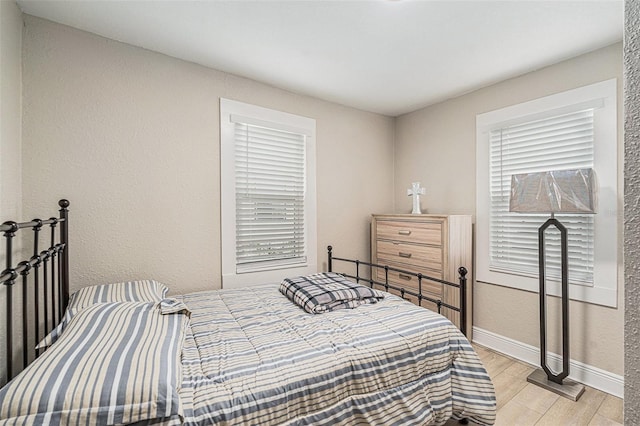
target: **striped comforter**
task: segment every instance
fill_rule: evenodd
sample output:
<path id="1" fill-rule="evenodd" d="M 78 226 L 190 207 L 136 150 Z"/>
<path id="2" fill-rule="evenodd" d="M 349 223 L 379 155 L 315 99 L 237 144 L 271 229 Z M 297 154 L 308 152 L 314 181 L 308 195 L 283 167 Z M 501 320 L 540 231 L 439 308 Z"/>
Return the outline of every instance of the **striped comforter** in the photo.
<path id="1" fill-rule="evenodd" d="M 468 418 L 479 424 L 494 424 L 496 403 L 493 386 L 484 368 L 465 337 L 444 317 L 390 295 L 378 303 L 311 316 L 279 293 L 277 285 L 245 289 L 196 293 L 180 296 L 191 311 L 191 324 L 186 333 L 182 359 L 182 385 L 179 391 L 186 424 L 249 425 L 326 425 L 349 424 L 400 425 L 442 424 L 450 418 Z"/>

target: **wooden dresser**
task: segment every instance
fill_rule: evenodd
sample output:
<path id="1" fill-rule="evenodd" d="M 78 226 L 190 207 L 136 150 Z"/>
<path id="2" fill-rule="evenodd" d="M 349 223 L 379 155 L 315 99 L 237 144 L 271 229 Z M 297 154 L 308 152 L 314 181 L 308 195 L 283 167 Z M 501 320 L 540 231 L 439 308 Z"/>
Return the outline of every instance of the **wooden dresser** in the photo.
<path id="1" fill-rule="evenodd" d="M 473 281 L 472 254 L 472 221 L 470 215 L 460 215 L 401 214 L 397 215 L 373 215 L 371 225 L 372 263 L 390 266 L 456 283 L 459 282 L 457 269 L 462 265 L 468 270 L 467 279 L 467 335 L 471 339 Z M 459 306 L 459 289 L 423 279 L 423 295 L 441 300 L 454 306 Z M 417 277 L 389 271 L 389 282 L 397 284 L 405 288 L 411 287 L 418 293 Z M 443 308 L 442 313 L 459 327 L 460 325 L 459 313 Z M 385 270 L 377 268 L 377 281 L 384 282 Z M 437 306 L 423 299 L 422 306 L 437 311 Z M 405 298 L 417 304 L 417 298 L 406 294 Z"/>

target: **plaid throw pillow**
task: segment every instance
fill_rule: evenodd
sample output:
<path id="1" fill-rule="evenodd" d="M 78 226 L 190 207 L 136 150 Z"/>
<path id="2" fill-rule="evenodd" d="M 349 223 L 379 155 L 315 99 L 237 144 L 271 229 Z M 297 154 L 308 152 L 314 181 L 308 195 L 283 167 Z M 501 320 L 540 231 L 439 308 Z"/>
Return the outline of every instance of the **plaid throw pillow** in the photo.
<path id="1" fill-rule="evenodd" d="M 316 314 L 341 309 L 352 309 L 364 304 L 374 303 L 384 298 L 383 293 L 351 281 L 339 274 L 330 272 L 292 278 L 285 278 L 280 285 L 280 292 L 307 312 Z"/>

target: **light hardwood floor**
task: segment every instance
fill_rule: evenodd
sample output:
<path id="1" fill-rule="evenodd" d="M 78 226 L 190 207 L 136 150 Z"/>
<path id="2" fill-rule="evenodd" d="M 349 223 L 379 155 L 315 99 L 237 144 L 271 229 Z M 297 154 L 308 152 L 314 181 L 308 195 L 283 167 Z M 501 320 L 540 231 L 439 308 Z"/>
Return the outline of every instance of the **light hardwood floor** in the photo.
<path id="1" fill-rule="evenodd" d="M 526 377 L 535 369 L 531 365 L 518 361 L 486 348 L 473 344 L 475 349 L 485 366 L 494 384 L 497 397 L 497 414 L 496 425 L 505 426 L 520 426 L 535 425 L 562 426 L 567 425 L 586 426 L 623 425 L 623 403 L 622 399 L 586 386 L 585 392 L 577 402 L 572 401 L 527 382 Z M 457 425 L 457 422 L 450 421 L 445 425 L 450 426 Z"/>

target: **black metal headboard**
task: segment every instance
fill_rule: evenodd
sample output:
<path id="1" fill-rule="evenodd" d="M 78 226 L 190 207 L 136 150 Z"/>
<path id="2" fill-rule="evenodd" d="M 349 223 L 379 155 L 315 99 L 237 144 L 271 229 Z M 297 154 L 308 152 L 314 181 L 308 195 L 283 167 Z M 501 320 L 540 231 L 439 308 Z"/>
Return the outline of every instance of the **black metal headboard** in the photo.
<path id="1" fill-rule="evenodd" d="M 11 380 L 18 371 L 14 371 L 14 319 L 16 319 L 13 308 L 18 298 L 22 304 L 22 341 L 19 347 L 22 354 L 22 369 L 27 366 L 30 358 L 36 357 L 40 354 L 34 347 L 60 320 L 67 305 L 69 296 L 68 209 L 70 202 L 63 198 L 58 204 L 60 206 L 59 217 L 52 217 L 47 220 L 36 219 L 22 223 L 8 221 L 0 225 L 0 230 L 6 242 L 6 267 L 0 274 L 0 284 L 6 288 L 6 381 Z M 33 243 L 30 257 L 14 261 L 15 249 L 14 241 L 21 241 L 26 247 L 21 251 L 27 257 L 27 237 L 24 232 L 20 235 L 17 231 L 31 229 L 33 233 Z M 50 226 L 50 238 L 48 248 L 39 251 L 41 237 L 47 242 L 45 224 Z M 17 284 L 21 284 L 20 298 L 15 297 L 18 292 L 13 292 Z M 33 308 L 30 316 L 30 303 Z M 6 382 L 0 379 L 0 385 Z M 23 238 L 16 240 L 19 235 Z"/>

